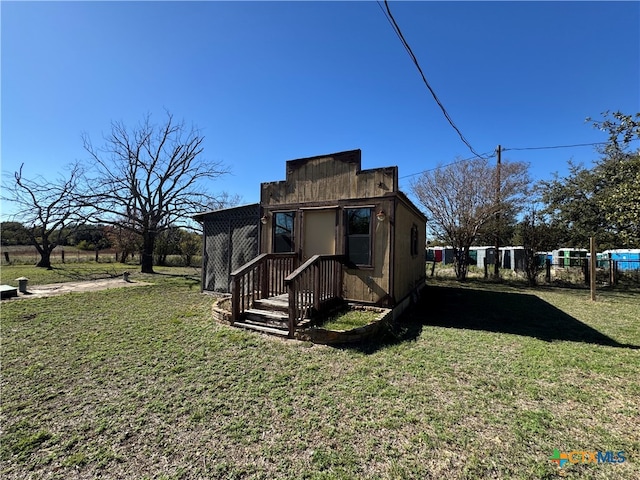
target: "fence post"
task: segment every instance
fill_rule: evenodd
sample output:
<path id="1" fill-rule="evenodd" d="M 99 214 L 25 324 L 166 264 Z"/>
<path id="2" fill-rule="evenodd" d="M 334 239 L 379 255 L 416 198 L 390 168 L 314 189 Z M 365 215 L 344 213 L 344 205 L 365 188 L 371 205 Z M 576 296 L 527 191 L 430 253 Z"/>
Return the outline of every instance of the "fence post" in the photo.
<path id="1" fill-rule="evenodd" d="M 487 260 L 486 256 L 484 257 L 483 257 L 484 275 L 484 279 L 487 279 L 488 277 L 488 269 Z"/>
<path id="2" fill-rule="evenodd" d="M 545 276 L 545 280 L 547 283 L 551 283 L 551 260 L 547 258 L 545 260 L 545 270 L 546 268 Z"/>
<path id="3" fill-rule="evenodd" d="M 615 282 L 615 275 L 613 271 L 613 260 L 609 259 L 609 285 L 613 286 Z"/>
<path id="4" fill-rule="evenodd" d="M 591 300 L 596 302 L 596 264 L 597 258 L 596 245 L 596 241 L 595 237 L 590 237 L 590 255 L 589 264 L 590 282 L 590 286 Z"/>

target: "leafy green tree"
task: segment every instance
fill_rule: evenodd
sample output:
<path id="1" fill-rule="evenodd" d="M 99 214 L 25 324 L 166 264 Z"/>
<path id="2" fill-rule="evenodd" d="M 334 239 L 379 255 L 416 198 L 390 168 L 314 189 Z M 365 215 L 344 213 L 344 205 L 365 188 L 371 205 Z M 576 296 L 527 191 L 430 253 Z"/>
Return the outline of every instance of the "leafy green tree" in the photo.
<path id="1" fill-rule="evenodd" d="M 183 231 L 182 236 L 179 247 L 185 266 L 191 266 L 194 255 L 195 256 L 202 252 L 202 239 L 201 235 L 193 232 Z"/>
<path id="2" fill-rule="evenodd" d="M 0 236 L 2 245 L 29 245 L 30 243 L 27 229 L 21 222 L 2 222 L 0 226 Z"/>
<path id="3" fill-rule="evenodd" d="M 474 245 L 479 246 L 491 246 L 495 245 L 496 237 L 496 231 L 499 229 L 498 235 L 503 245 L 520 245 L 512 240 L 518 223 L 518 217 L 519 209 L 513 207 L 506 209 L 500 216 L 499 223 L 495 217 L 490 218 L 484 226 L 480 229 Z"/>
<path id="4" fill-rule="evenodd" d="M 157 265 L 165 266 L 169 255 L 180 255 L 180 243 L 182 239 L 182 231 L 177 227 L 171 227 L 164 230 L 157 235 L 154 248 L 155 261 Z"/>
<path id="5" fill-rule="evenodd" d="M 553 250 L 559 246 L 562 232 L 554 225 L 549 222 L 548 216 L 541 212 L 536 203 L 532 202 L 525 210 L 521 220 L 515 227 L 513 239 L 513 244 L 524 246 L 525 273 L 530 286 L 535 286 L 537 283 L 537 277 L 544 267 L 544 263 L 538 255 L 538 252 L 544 252 Z"/>
<path id="6" fill-rule="evenodd" d="M 106 233 L 106 227 L 103 225 L 95 225 L 88 224 L 79 226 L 75 232 L 70 236 L 69 241 L 76 245 L 79 249 L 86 250 L 94 250 L 96 249 L 100 250 L 112 247 L 111 246 L 111 242 Z"/>
<path id="7" fill-rule="evenodd" d="M 587 248 L 590 236 L 596 236 L 599 246 L 604 248 L 627 247 L 637 247 L 640 243 L 640 149 L 630 149 L 632 141 L 640 139 L 640 112 L 634 116 L 617 113 L 604 112 L 604 120 L 593 122 L 594 126 L 609 133 L 609 140 L 600 151 L 602 158 L 589 168 L 569 162 L 569 174 L 565 177 L 560 177 L 556 174 L 553 179 L 544 183 L 542 199 L 546 207 L 544 212 L 549 214 L 553 223 L 565 232 L 563 240 L 571 246 Z"/>

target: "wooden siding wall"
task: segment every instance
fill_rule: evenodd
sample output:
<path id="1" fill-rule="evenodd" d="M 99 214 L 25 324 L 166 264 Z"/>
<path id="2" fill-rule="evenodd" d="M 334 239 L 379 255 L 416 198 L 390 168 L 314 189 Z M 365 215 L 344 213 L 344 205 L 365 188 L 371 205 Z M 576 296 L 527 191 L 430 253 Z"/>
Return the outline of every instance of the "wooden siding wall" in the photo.
<path id="1" fill-rule="evenodd" d="M 385 220 L 380 222 L 373 215 L 373 268 L 347 269 L 343 285 L 345 299 L 375 303 L 386 302 L 391 294 L 391 232 L 391 227 L 393 220 L 393 198 L 377 204 L 375 211 L 384 210 L 387 216 Z"/>
<path id="2" fill-rule="evenodd" d="M 420 281 L 424 281 L 426 274 L 425 249 L 426 239 L 426 224 L 424 218 L 418 215 L 402 201 L 398 201 L 396 209 L 395 236 L 394 285 L 394 292 L 395 300 L 399 301 L 409 294 L 416 287 Z M 413 225 L 418 226 L 418 248 L 417 255 L 411 255 L 411 230 Z"/>
<path id="3" fill-rule="evenodd" d="M 425 218 L 410 203 L 398 189 L 398 170 L 396 166 L 365 170 L 361 170 L 361 152 L 356 150 L 325 156 L 287 161 L 286 180 L 261 184 L 261 210 L 269 219 L 262 229 L 260 253 L 272 252 L 272 225 L 273 211 L 296 211 L 295 232 L 296 253 L 301 256 L 303 217 L 305 208 L 337 208 L 336 223 L 336 254 L 344 254 L 344 207 L 374 206 L 374 214 L 383 208 L 387 218 L 380 223 L 373 215 L 373 268 L 348 269 L 344 278 L 343 291 L 345 299 L 384 304 L 401 299 L 409 293 L 425 275 L 424 249 L 425 243 Z M 411 228 L 414 223 L 418 226 L 418 255 L 411 257 Z"/>
<path id="4" fill-rule="evenodd" d="M 285 181 L 262 183 L 261 188 L 261 206 L 268 207 L 290 204 L 322 203 L 347 199 L 378 197 L 390 192 L 397 192 L 397 167 L 389 167 L 366 170 L 361 170 L 360 151 L 352 151 L 337 155 L 307 159 L 295 160 L 287 162 L 287 173 Z"/>

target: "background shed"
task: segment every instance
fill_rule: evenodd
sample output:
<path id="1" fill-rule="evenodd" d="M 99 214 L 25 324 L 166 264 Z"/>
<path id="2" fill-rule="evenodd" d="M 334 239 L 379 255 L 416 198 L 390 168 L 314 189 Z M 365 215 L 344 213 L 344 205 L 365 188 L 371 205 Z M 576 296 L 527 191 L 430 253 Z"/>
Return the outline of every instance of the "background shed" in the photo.
<path id="1" fill-rule="evenodd" d="M 621 270 L 640 270 L 640 249 L 614 249 L 602 252 L 610 259 L 618 262 L 618 268 Z"/>
<path id="2" fill-rule="evenodd" d="M 207 212 L 194 216 L 194 219 L 203 225 L 203 247 L 202 290 L 226 293 L 231 292 L 230 281 L 230 273 L 258 255 L 259 245 L 260 215 L 260 207 L 258 203 L 248 205 Z"/>

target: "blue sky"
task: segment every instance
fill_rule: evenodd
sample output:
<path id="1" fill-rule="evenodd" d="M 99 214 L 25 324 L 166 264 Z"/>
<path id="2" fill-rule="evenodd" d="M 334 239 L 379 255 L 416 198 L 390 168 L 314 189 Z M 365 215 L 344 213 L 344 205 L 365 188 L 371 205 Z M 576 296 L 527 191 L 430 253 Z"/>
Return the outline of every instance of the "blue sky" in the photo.
<path id="1" fill-rule="evenodd" d="M 360 148 L 365 168 L 398 165 L 403 189 L 408 193 L 412 174 L 472 155 L 443 116 L 376 2 L 1 2 L 1 134 L 2 174 L 12 174 L 23 162 L 26 176 L 53 176 L 74 160 L 89 160 L 80 137 L 85 131 L 97 145 L 115 120 L 133 126 L 149 113 L 156 122 L 164 120 L 164 109 L 200 129 L 205 137 L 203 157 L 227 164 L 233 173 L 207 187 L 212 191 L 241 195 L 244 203 L 259 201 L 259 182 L 285 179 L 285 160 Z M 500 143 L 505 149 L 601 142 L 607 138 L 584 120 L 606 111 L 640 112 L 640 2 L 397 2 L 393 1 L 390 8 L 435 91 L 460 130 L 478 152 L 493 152 Z M 565 173 L 568 159 L 588 164 L 599 156 L 592 147 L 504 152 L 503 159 L 529 161 L 533 178 L 550 178 L 553 172 Z"/>

